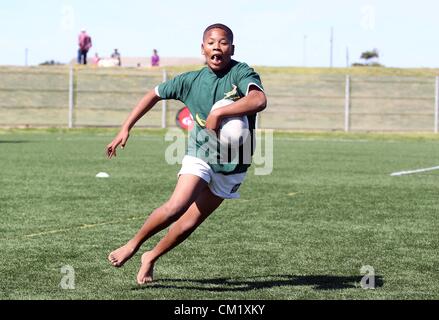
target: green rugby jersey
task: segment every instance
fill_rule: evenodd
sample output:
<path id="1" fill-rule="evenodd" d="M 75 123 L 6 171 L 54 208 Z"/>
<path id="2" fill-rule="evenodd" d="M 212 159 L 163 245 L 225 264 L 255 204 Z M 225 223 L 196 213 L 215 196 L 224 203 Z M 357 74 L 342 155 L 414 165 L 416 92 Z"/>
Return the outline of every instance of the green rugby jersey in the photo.
<path id="1" fill-rule="evenodd" d="M 156 89 L 156 94 L 163 99 L 172 99 L 179 100 L 187 106 L 191 113 L 195 121 L 195 126 L 189 136 L 189 141 L 187 154 L 199 157 L 206 161 L 215 173 L 232 174 L 246 172 L 251 163 L 244 163 L 241 156 L 239 161 L 233 161 L 236 163 L 224 163 L 224 161 L 214 161 L 210 158 L 206 157 L 200 155 L 199 149 L 203 147 L 203 135 L 198 134 L 204 129 L 205 122 L 210 112 L 212 107 L 216 102 L 225 98 L 236 101 L 247 95 L 251 86 L 254 85 L 263 90 L 263 88 L 260 77 L 255 71 L 246 64 L 232 60 L 229 68 L 221 73 L 215 73 L 207 66 L 198 71 L 189 72 L 179 75 L 172 79 L 159 85 Z M 254 140 L 254 131 L 256 118 L 256 114 L 248 116 L 252 145 Z M 243 152 L 242 145 L 239 151 Z M 253 155 L 253 144 L 251 152 Z"/>

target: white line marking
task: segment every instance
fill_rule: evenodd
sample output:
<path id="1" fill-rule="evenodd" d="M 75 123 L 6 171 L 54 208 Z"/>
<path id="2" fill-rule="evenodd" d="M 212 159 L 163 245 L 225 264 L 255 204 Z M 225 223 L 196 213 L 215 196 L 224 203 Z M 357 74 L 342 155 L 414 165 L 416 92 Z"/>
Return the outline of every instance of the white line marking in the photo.
<path id="1" fill-rule="evenodd" d="M 439 170 L 439 166 L 437 166 L 435 167 L 427 168 L 414 170 L 410 171 L 404 171 L 392 173 L 391 176 L 400 176 L 413 174 L 427 172 L 437 170 Z"/>
<path id="2" fill-rule="evenodd" d="M 137 220 L 144 219 L 144 217 L 132 217 L 132 218 L 116 220 L 99 223 L 91 224 L 85 224 L 69 228 L 52 230 L 43 231 L 38 233 L 28 234 L 14 237 L 6 238 L 0 238 L 0 240 L 7 240 L 22 239 L 33 238 L 42 236 L 69 232 L 75 230 L 80 230 L 94 228 L 107 225 L 114 224 L 122 222 L 127 222 Z"/>
<path id="3" fill-rule="evenodd" d="M 273 139 L 283 141 L 288 141 L 309 142 L 336 142 L 349 143 L 353 143 L 357 142 L 366 143 L 370 142 L 369 140 L 361 139 L 352 139 L 334 138 L 330 138 L 326 139 L 322 138 L 298 138 L 280 137 L 276 137 Z"/>

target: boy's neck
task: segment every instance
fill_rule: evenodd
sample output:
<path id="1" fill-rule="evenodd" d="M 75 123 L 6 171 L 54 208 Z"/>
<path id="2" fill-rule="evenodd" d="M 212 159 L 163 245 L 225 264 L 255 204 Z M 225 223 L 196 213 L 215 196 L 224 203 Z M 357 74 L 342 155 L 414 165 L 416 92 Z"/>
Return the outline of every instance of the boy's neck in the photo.
<path id="1" fill-rule="evenodd" d="M 237 63 L 236 61 L 232 59 L 229 64 L 222 69 L 217 71 L 211 69 L 209 65 L 208 67 L 209 71 L 213 73 L 217 76 L 220 77 L 228 73 L 233 66 Z"/>

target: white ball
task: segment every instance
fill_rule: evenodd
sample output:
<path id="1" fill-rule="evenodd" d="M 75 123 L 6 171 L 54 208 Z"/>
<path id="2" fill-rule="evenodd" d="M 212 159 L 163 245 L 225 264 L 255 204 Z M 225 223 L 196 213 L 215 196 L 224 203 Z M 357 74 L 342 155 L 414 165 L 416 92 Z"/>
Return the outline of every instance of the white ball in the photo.
<path id="1" fill-rule="evenodd" d="M 225 144 L 231 143 L 233 147 L 234 146 L 238 146 L 244 143 L 248 137 L 249 133 L 249 125 L 248 120 L 246 115 L 241 117 L 229 117 L 223 119 L 220 125 L 220 143 Z M 232 104 L 234 101 L 227 99 L 222 99 L 215 103 L 211 110 L 211 112 L 216 109 Z"/>

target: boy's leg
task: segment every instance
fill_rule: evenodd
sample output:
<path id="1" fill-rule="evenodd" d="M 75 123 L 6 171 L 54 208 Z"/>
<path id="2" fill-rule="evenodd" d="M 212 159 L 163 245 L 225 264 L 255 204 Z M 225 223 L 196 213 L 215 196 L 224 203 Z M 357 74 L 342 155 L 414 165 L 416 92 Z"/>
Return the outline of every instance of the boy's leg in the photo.
<path id="1" fill-rule="evenodd" d="M 164 229 L 177 220 L 186 212 L 191 205 L 203 191 L 204 189 L 208 189 L 207 184 L 203 179 L 193 175 L 181 175 L 179 178 L 173 194 L 167 202 L 159 208 L 153 211 L 136 235 L 125 245 L 111 253 L 108 258 L 114 267 L 121 267 L 129 259 L 133 256 L 144 242 L 157 233 Z"/>
<path id="2" fill-rule="evenodd" d="M 195 201 L 189 208 L 171 228 L 164 238 L 156 245 L 154 249 L 144 254 L 141 260 L 142 264 L 137 277 L 137 282 L 140 284 L 144 284 L 153 281 L 153 272 L 154 264 L 157 260 L 160 257 L 177 246 L 190 236 L 195 229 L 213 212 L 219 207 L 224 200 L 214 195 L 209 188 L 205 188 Z"/>

